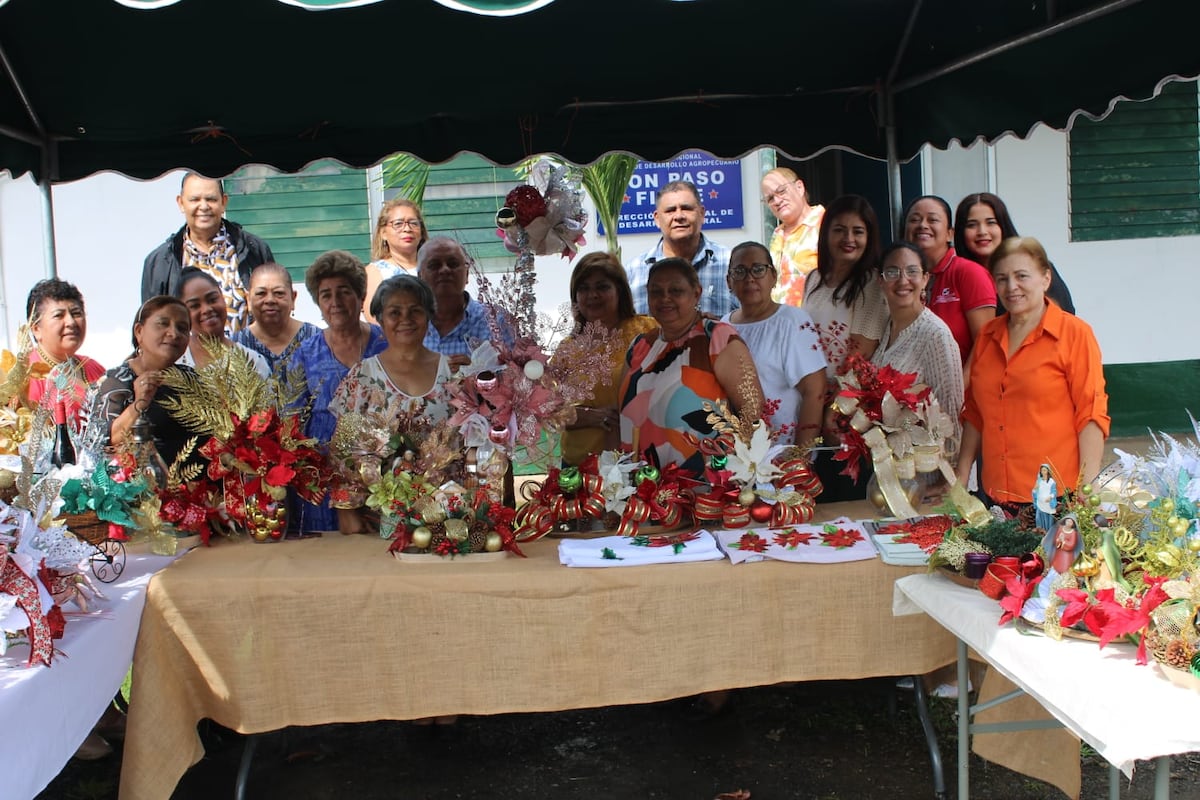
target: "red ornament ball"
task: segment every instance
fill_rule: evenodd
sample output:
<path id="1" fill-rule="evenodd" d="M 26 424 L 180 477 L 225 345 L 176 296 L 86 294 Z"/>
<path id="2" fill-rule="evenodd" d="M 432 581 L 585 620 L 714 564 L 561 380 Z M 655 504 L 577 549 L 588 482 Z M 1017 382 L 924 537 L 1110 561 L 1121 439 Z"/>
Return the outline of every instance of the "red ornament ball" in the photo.
<path id="1" fill-rule="evenodd" d="M 523 185 L 515 188 L 506 196 L 504 205 L 515 212 L 517 224 L 525 228 L 534 220 L 546 214 L 547 208 L 545 200 L 537 189 L 528 185 Z"/>
<path id="2" fill-rule="evenodd" d="M 770 521 L 772 515 L 773 509 L 772 505 L 760 499 L 758 499 L 750 506 L 749 511 L 751 518 L 758 523 L 766 523 Z"/>

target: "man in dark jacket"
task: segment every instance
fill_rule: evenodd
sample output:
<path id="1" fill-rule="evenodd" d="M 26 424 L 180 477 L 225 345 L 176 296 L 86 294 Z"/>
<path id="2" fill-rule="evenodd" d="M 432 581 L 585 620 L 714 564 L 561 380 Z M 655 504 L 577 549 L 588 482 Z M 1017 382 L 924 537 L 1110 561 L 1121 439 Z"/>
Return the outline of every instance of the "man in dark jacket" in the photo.
<path id="1" fill-rule="evenodd" d="M 178 295 L 180 277 L 183 267 L 194 266 L 212 275 L 220 284 L 228 312 L 228 334 L 232 334 L 251 323 L 246 296 L 251 272 L 257 266 L 274 260 L 270 247 L 264 241 L 223 217 L 228 201 L 221 182 L 189 171 L 183 179 L 177 202 L 186 225 L 148 255 L 144 264 L 141 292 L 142 302 L 156 295 Z"/>

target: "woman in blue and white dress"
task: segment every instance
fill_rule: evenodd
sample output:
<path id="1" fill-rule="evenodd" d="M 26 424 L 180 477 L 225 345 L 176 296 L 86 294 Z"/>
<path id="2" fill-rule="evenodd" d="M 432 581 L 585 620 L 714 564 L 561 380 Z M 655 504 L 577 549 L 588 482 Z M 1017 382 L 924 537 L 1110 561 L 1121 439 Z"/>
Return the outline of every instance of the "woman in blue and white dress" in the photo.
<path id="1" fill-rule="evenodd" d="M 390 277 L 400 274 L 417 275 L 417 252 L 428 239 L 428 232 L 419 206 L 411 200 L 397 197 L 385 202 L 381 209 L 373 236 L 371 261 L 366 267 L 367 281 L 365 298 L 373 298 L 380 283 Z M 367 310 L 366 317 L 372 323 L 377 322 Z"/>

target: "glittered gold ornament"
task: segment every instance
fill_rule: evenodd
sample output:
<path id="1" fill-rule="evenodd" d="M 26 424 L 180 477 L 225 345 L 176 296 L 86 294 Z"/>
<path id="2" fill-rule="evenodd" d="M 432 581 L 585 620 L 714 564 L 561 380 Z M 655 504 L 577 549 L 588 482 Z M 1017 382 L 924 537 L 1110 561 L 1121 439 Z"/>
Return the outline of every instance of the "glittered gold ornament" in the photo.
<path id="1" fill-rule="evenodd" d="M 1191 552 L 1196 553 L 1200 553 L 1200 536 L 1194 536 L 1189 539 L 1188 543 L 1188 547 Z"/>
<path id="2" fill-rule="evenodd" d="M 429 547 L 432 539 L 432 532 L 428 527 L 420 526 L 415 529 L 412 534 L 412 545 L 422 550 Z"/>
<path id="3" fill-rule="evenodd" d="M 749 507 L 754 503 L 757 498 L 757 496 L 753 489 L 745 488 L 739 492 L 737 499 L 738 504 L 744 507 Z"/>
<path id="4" fill-rule="evenodd" d="M 442 522 L 447 516 L 443 506 L 431 496 L 424 496 L 419 498 L 414 502 L 412 507 L 415 514 L 419 516 L 424 523 L 431 524 Z"/>
<path id="5" fill-rule="evenodd" d="M 464 519 L 452 518 L 444 521 L 446 535 L 448 539 L 455 541 L 464 541 L 469 535 L 469 525 Z"/>
<path id="6" fill-rule="evenodd" d="M 1099 572 L 1099 562 L 1085 551 L 1077 559 L 1071 569 L 1072 574 L 1082 578 L 1096 576 Z"/>
<path id="7" fill-rule="evenodd" d="M 500 534 L 495 532 L 490 532 L 487 536 L 485 547 L 486 552 L 499 552 L 502 547 L 502 540 Z"/>

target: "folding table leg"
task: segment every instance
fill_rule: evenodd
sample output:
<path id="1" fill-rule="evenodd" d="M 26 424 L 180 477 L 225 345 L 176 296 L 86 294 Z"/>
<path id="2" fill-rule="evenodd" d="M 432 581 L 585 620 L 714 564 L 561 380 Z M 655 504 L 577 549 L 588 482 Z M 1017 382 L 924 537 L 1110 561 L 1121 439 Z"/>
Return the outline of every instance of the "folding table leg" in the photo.
<path id="1" fill-rule="evenodd" d="M 235 788 L 234 800 L 244 800 L 246 784 L 256 750 L 261 739 L 265 734 L 251 734 L 246 736 L 242 755 L 239 766 Z"/>
<path id="2" fill-rule="evenodd" d="M 1155 791 L 1154 796 L 1155 800 L 1169 800 L 1170 796 L 1170 776 L 1171 758 L 1168 754 L 1168 756 L 1161 756 L 1156 759 L 1155 784 Z"/>
<path id="3" fill-rule="evenodd" d="M 970 713 L 969 692 L 963 689 L 969 686 L 967 645 L 960 638 L 957 642 L 957 678 L 959 683 L 958 704 L 958 800 L 969 800 L 969 761 Z"/>
<path id="4" fill-rule="evenodd" d="M 935 796 L 938 800 L 945 800 L 947 796 L 942 760 L 935 729 L 928 708 L 928 698 L 921 675 L 912 675 L 915 702 L 917 713 L 922 726 L 930 756 L 934 784 Z"/>

